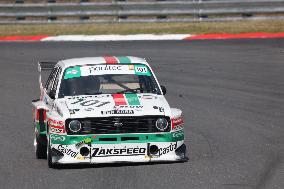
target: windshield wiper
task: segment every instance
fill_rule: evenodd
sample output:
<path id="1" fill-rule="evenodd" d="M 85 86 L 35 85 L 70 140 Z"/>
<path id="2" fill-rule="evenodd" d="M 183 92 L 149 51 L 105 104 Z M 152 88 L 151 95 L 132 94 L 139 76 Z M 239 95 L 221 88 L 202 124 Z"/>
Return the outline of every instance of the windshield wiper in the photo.
<path id="1" fill-rule="evenodd" d="M 139 88 L 141 87 L 133 89 L 129 88 L 118 92 L 116 93 L 127 93 L 125 92 L 137 93 L 138 91 L 139 90 L 143 92 L 143 88 Z"/>

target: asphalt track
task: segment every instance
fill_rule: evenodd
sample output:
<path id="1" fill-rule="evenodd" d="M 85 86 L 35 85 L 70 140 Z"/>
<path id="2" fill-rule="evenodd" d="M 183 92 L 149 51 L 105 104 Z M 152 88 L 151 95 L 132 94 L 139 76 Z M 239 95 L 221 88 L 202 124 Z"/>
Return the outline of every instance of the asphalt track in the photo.
<path id="1" fill-rule="evenodd" d="M 176 188 L 193 189 L 284 189 L 284 183 L 284 81 L 284 39 L 260 39 L 256 40 L 167 41 L 129 42 L 70 42 L 0 43 L 0 108 L 0 142 L 1 148 L 0 175 L 0 189 L 7 189 L 20 188 L 24 189 L 39 188 L 74 188 L 79 189 L 83 188 L 160 189 Z M 31 112 L 31 100 L 39 96 L 37 68 L 37 60 L 57 60 L 75 57 L 98 56 L 103 55 L 131 55 L 145 57 L 150 61 L 161 83 L 167 86 L 168 92 L 166 96 L 171 105 L 183 109 L 186 125 L 186 143 L 189 148 L 189 161 L 185 163 L 141 165 L 76 166 L 71 166 L 64 169 L 48 169 L 46 160 L 36 160 L 33 151 L 33 130 Z"/>

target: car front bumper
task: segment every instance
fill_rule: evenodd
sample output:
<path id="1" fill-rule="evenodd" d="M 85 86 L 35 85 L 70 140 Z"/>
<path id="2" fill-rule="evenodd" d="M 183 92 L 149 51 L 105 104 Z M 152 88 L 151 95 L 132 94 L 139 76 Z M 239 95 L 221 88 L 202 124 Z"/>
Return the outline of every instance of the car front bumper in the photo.
<path id="1" fill-rule="evenodd" d="M 50 146 L 53 163 L 63 164 L 84 163 L 96 164 L 103 163 L 143 162 L 152 162 L 175 161 L 187 161 L 186 152 L 186 147 L 184 143 L 184 138 L 182 134 L 177 135 L 176 133 L 156 134 L 135 134 L 99 135 L 78 136 L 50 135 Z"/>

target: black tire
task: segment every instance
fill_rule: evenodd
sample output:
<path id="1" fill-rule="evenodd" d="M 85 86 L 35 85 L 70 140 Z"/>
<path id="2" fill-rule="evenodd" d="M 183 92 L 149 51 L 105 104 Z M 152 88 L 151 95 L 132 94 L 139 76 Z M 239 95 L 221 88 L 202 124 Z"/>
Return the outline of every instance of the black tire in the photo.
<path id="1" fill-rule="evenodd" d="M 52 151 L 50 147 L 50 143 L 48 141 L 47 148 L 47 155 L 48 167 L 51 168 L 60 168 L 63 166 L 61 164 L 55 163 L 52 161 L 53 155 Z"/>
<path id="2" fill-rule="evenodd" d="M 48 167 L 50 168 L 54 168 L 54 165 L 52 161 L 52 156 L 50 146 L 48 143 L 47 151 L 47 155 Z"/>
<path id="3" fill-rule="evenodd" d="M 52 153 L 49 142 L 48 141 L 47 150 L 47 155 L 48 167 L 51 168 L 56 168 L 57 166 L 57 164 L 53 163 L 52 158 Z"/>
<path id="4" fill-rule="evenodd" d="M 49 133 L 48 135 L 47 146 L 46 151 L 47 157 L 48 167 L 51 168 L 56 168 L 56 164 L 53 163 L 52 158 L 52 152 L 50 146 L 50 142 Z M 49 128 L 47 124 L 47 133 L 49 132 L 48 128 Z"/>
<path id="5" fill-rule="evenodd" d="M 37 136 L 35 132 L 34 142 L 35 152 L 35 154 L 37 159 L 46 159 L 47 157 L 47 153 L 46 155 L 47 149 L 46 143 L 45 140 L 46 142 L 46 137 L 44 136 L 39 135 Z"/>

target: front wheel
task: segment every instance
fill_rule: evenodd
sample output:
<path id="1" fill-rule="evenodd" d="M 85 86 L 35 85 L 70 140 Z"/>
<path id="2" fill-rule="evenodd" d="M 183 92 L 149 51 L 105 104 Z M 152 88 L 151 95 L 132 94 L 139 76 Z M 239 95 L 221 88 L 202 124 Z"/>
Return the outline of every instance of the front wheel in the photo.
<path id="1" fill-rule="evenodd" d="M 44 136 L 39 135 L 38 137 L 35 132 L 34 137 L 34 142 L 35 154 L 37 159 L 46 159 L 47 156 L 46 151 L 47 147 L 44 140 L 45 140 Z"/>
<path id="2" fill-rule="evenodd" d="M 51 168 L 56 168 L 56 164 L 53 162 L 52 157 L 52 152 L 50 146 L 50 142 L 48 142 L 47 149 L 47 153 L 46 151 L 47 155 L 48 167 Z"/>

